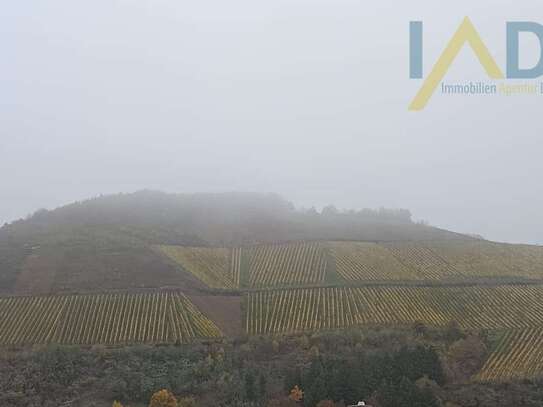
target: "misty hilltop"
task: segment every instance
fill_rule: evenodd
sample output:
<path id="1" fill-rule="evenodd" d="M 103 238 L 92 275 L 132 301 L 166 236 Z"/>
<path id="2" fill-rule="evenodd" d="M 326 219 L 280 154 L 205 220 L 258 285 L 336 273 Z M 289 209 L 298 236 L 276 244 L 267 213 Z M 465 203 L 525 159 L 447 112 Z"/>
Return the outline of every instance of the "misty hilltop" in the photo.
<path id="1" fill-rule="evenodd" d="M 211 245 L 233 245 L 296 240 L 360 240 L 377 241 L 441 239 L 459 238 L 464 236 L 413 222 L 410 211 L 406 209 L 385 209 L 338 210 L 331 204 L 319 212 L 315 209 L 296 209 L 293 204 L 276 194 L 241 193 L 199 194 L 172 194 L 145 190 L 129 194 L 107 195 L 67 205 L 51 211 L 43 209 L 24 219 L 5 226 L 1 229 L 1 237 L 5 239 L 10 236 L 24 236 L 32 243 L 34 239 L 59 232 L 76 232 L 86 228 L 100 227 L 113 228 L 149 243 L 159 243 Z"/>
<path id="2" fill-rule="evenodd" d="M 205 194 L 172 194 L 146 190 L 128 194 L 108 195 L 70 204 L 53 210 L 40 210 L 27 218 L 0 228 L 0 290 L 10 293 L 18 284 L 26 287 L 29 279 L 33 284 L 41 285 L 40 280 L 45 280 L 45 290 L 63 290 L 125 288 L 129 286 L 146 286 L 150 280 L 159 285 L 175 284 L 178 279 L 177 270 L 162 259 L 152 248 L 158 245 L 169 245 L 207 247 L 229 247 L 295 241 L 347 240 L 354 241 L 388 241 L 470 239 L 466 236 L 412 222 L 410 211 L 403 209 L 386 209 L 338 210 L 331 205 L 320 211 L 313 209 L 297 209 L 290 202 L 275 194 L 239 193 Z"/>

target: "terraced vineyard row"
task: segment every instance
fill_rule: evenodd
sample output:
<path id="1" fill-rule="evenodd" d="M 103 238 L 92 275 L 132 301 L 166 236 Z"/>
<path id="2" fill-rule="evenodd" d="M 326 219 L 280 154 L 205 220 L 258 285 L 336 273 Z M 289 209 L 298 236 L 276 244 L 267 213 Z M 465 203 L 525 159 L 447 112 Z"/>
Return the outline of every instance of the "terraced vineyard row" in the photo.
<path id="1" fill-rule="evenodd" d="M 523 245 L 514 245 L 478 240 L 467 240 L 465 241 L 442 241 L 411 243 L 387 243 L 383 245 L 403 264 L 417 273 L 420 279 L 428 280 L 490 278 L 515 277 L 537 279 L 543 278 L 543 247 Z"/>
<path id="2" fill-rule="evenodd" d="M 393 255 L 397 260 L 403 264 L 406 268 L 414 273 L 415 279 L 422 280 L 438 280 L 459 277 L 463 275 L 452 265 L 446 261 L 429 247 L 420 243 L 388 243 L 384 245 Z"/>
<path id="3" fill-rule="evenodd" d="M 517 329 L 543 326 L 543 305 L 540 300 L 543 293 L 543 286 L 499 286 L 495 287 L 375 287 L 355 288 L 343 287 L 262 291 L 246 294 L 246 329 L 249 334 L 289 333 L 309 330 L 332 329 L 364 324 L 380 324 L 385 325 L 410 324 L 416 321 L 438 326 L 457 321 L 462 327 L 470 329 Z"/>
<path id="4" fill-rule="evenodd" d="M 159 246 L 160 251 L 199 279 L 210 288 L 214 288 L 235 289 L 239 287 L 239 280 L 236 282 L 232 266 L 232 256 L 229 249 L 223 248 L 181 247 L 183 246 Z"/>
<path id="5" fill-rule="evenodd" d="M 329 281 L 350 283 L 354 282 L 401 281 L 476 281 L 482 278 L 518 278 L 543 279 L 543 247 L 504 244 L 474 240 L 465 241 L 407 242 L 374 243 L 368 242 L 300 242 L 284 244 L 262 245 L 245 248 L 211 248 L 168 246 L 159 246 L 161 251 L 211 288 L 229 289 L 250 288 L 279 288 L 289 286 L 318 285 Z"/>
<path id="6" fill-rule="evenodd" d="M 427 243 L 431 250 L 451 265 L 460 273 L 465 276 L 499 277 L 510 276 L 529 278 L 543 278 L 543 246 L 513 245 L 475 240 L 473 241 L 443 242 L 439 241 Z"/>
<path id="7" fill-rule="evenodd" d="M 498 382 L 503 381 L 518 380 L 540 376 L 543 374 L 543 328 L 530 329 L 510 331 L 505 333 L 496 348 L 491 354 L 480 371 L 475 377 L 476 380 L 490 382 Z"/>
<path id="8" fill-rule="evenodd" d="M 319 243 L 295 243 L 291 244 L 285 244 L 257 246 L 251 248 L 249 254 L 249 278 L 251 287 L 278 286 L 285 285 L 319 283 L 324 282 L 326 270 L 326 254 Z"/>
<path id="9" fill-rule="evenodd" d="M 119 294 L 81 295 L 46 297 L 14 297 L 0 299 L 0 345 L 15 345 L 52 343 L 73 344 L 114 344 L 137 343 L 163 343 L 186 342 L 199 337 L 214 337 L 221 336 L 219 329 L 193 305 L 185 295 L 178 293 L 153 293 L 151 294 Z"/>
<path id="10" fill-rule="evenodd" d="M 342 278 L 348 281 L 374 281 L 397 280 L 418 280 L 419 276 L 399 262 L 386 248 L 374 243 L 358 242 L 329 242 L 328 246 L 335 261 L 336 265 L 336 270 Z"/>
<path id="11" fill-rule="evenodd" d="M 235 248 L 231 250 L 230 277 L 236 287 L 240 287 L 241 281 L 242 256 L 242 248 Z"/>

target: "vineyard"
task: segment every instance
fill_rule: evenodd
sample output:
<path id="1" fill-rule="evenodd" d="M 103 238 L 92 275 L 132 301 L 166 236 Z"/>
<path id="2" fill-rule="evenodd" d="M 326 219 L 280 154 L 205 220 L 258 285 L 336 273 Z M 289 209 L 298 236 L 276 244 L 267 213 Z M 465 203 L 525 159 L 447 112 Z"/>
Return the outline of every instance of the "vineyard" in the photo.
<path id="1" fill-rule="evenodd" d="M 543 277 L 543 247 L 519 245 L 512 245 L 474 240 L 476 241 L 446 242 L 433 242 L 425 244 L 435 253 L 451 265 L 461 274 L 465 276 L 498 277 L 510 276 L 539 279 Z"/>
<path id="2" fill-rule="evenodd" d="M 446 281 L 476 281 L 480 279 L 530 279 L 537 280 L 543 278 L 543 248 L 534 246 L 510 245 L 474 240 L 461 241 L 431 242 L 395 242 L 383 243 L 361 242 L 300 242 L 266 245 L 258 245 L 245 248 L 212 248 L 169 246 L 159 246 L 160 251 L 211 288 L 236 290 L 242 288 L 279 288 L 293 286 L 337 284 L 346 284 L 370 282 L 405 281 L 435 282 Z"/>
<path id="3" fill-rule="evenodd" d="M 234 289 L 239 287 L 239 276 L 241 261 L 241 249 L 235 250 L 231 255 L 231 250 L 224 248 L 212 248 L 169 246 L 159 246 L 160 251 L 199 279 L 210 288 L 229 289 Z"/>
<path id="4" fill-rule="evenodd" d="M 543 279 L 543 247 L 534 246 L 502 244 L 479 240 L 461 240 L 457 241 L 411 242 L 368 243 L 364 242 L 329 242 L 327 246 L 339 274 L 348 282 L 385 280 L 396 281 L 400 280 L 439 281 L 472 281 L 481 278 L 510 278 Z"/>
<path id="5" fill-rule="evenodd" d="M 328 246 L 332 256 L 335 260 L 336 270 L 339 275 L 347 281 L 361 281 L 370 280 L 374 281 L 385 280 L 414 280 L 418 279 L 418 275 L 400 263 L 389 250 L 375 243 L 357 242 L 330 242 Z"/>
<path id="6" fill-rule="evenodd" d="M 495 287 L 371 287 L 357 288 L 345 287 L 258 291 L 246 294 L 246 317 L 245 326 L 248 334 L 292 333 L 305 331 L 343 328 L 355 325 L 387 325 L 410 324 L 419 321 L 430 325 L 443 326 L 452 321 L 458 322 L 461 327 L 468 329 L 516 329 L 543 326 L 543 305 L 540 300 L 543 293 L 543 286 L 499 286 Z"/>
<path id="7" fill-rule="evenodd" d="M 241 287 L 242 261 L 242 248 L 235 248 L 231 250 L 231 253 L 230 279 L 231 279 L 236 287 Z"/>
<path id="8" fill-rule="evenodd" d="M 419 280 L 438 280 L 457 277 L 461 277 L 461 275 L 455 267 L 443 259 L 430 248 L 423 244 L 417 243 L 389 243 L 384 246 L 392 253 L 394 257 L 406 267 L 414 272 Z"/>
<path id="9" fill-rule="evenodd" d="M 444 242 L 301 242 L 230 248 L 159 246 L 159 251 L 210 288 L 235 291 L 218 300 L 211 295 L 194 301 L 225 330 L 243 324 L 248 335 L 280 334 L 348 328 L 352 326 L 409 325 L 418 322 L 433 326 L 444 326 L 455 320 L 463 329 L 484 329 L 505 332 L 475 379 L 482 381 L 497 381 L 532 377 L 543 370 L 543 284 L 504 284 L 500 278 L 518 278 L 543 279 L 543 249 L 535 246 L 508 245 L 475 240 Z M 21 345 L 54 343 L 77 344 L 184 343 L 195 339 L 220 337 L 222 333 L 214 322 L 207 317 L 183 294 L 175 292 L 138 293 L 0 298 L 0 345 Z M 491 284 L 474 285 L 478 278 L 496 278 Z M 240 307 L 239 290 L 244 290 L 243 307 Z M 453 281 L 455 285 L 438 285 L 442 282 Z M 472 282 L 467 287 L 457 283 Z M 179 273 L 180 279 L 187 273 Z"/>
<path id="10" fill-rule="evenodd" d="M 543 370 L 543 328 L 534 328 L 530 329 L 508 331 L 504 334 L 494 350 L 489 357 L 475 379 L 480 381 L 495 382 L 513 380 L 520 380 L 540 375 Z"/>
<path id="11" fill-rule="evenodd" d="M 294 243 L 288 244 L 256 246 L 249 249 L 249 278 L 251 287 L 264 287 L 300 284 L 313 284 L 325 282 L 326 268 L 327 264 L 325 251 L 319 243 Z"/>
<path id="12" fill-rule="evenodd" d="M 81 295 L 41 297 L 13 297 L 0 299 L 0 345 L 16 345 L 53 343 L 70 344 L 101 344 L 108 345 L 134 343 L 165 343 L 188 342 L 196 338 L 221 336 L 219 329 L 191 303 L 187 297 L 180 293 L 165 293 Z"/>

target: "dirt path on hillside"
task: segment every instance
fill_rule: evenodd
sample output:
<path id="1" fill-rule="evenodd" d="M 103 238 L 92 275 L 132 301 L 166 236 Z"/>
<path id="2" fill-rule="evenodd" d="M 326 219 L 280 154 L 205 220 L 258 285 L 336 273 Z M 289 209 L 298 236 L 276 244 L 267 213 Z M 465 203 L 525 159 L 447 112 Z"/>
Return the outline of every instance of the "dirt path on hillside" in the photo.
<path id="1" fill-rule="evenodd" d="M 235 337 L 242 334 L 241 300 L 241 296 L 225 295 L 210 295 L 188 294 L 189 299 L 207 316 L 212 319 L 225 335 L 231 337 Z"/>

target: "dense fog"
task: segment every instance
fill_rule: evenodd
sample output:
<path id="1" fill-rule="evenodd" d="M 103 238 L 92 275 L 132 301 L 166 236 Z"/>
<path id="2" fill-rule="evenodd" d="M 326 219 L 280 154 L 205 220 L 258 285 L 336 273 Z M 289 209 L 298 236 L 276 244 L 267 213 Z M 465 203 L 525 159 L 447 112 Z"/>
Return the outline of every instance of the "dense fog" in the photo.
<path id="1" fill-rule="evenodd" d="M 330 203 L 339 208 L 408 208 L 416 221 L 423 220 L 439 227 L 501 241 L 543 243 L 543 193 L 539 177 L 543 170 L 540 110 L 542 95 L 501 97 L 434 95 L 425 111 L 409 112 L 407 107 L 423 81 L 409 79 L 409 20 L 424 21 L 424 74 L 428 72 L 464 17 L 469 15 L 497 63 L 505 70 L 505 25 L 507 21 L 543 21 L 543 10 L 539 2 L 481 1 L 432 2 L 356 1 L 166 1 L 127 0 L 79 2 L 55 0 L 5 3 L 0 12 L 0 154 L 0 224 L 18 219 L 42 207 L 49 208 L 104 194 L 150 189 L 178 193 L 246 191 L 279 193 L 298 207 L 321 209 Z M 472 51 L 465 47 L 447 74 L 446 81 L 489 80 Z M 522 36 L 521 64 L 531 66 L 537 62 L 539 46 L 534 38 Z"/>

